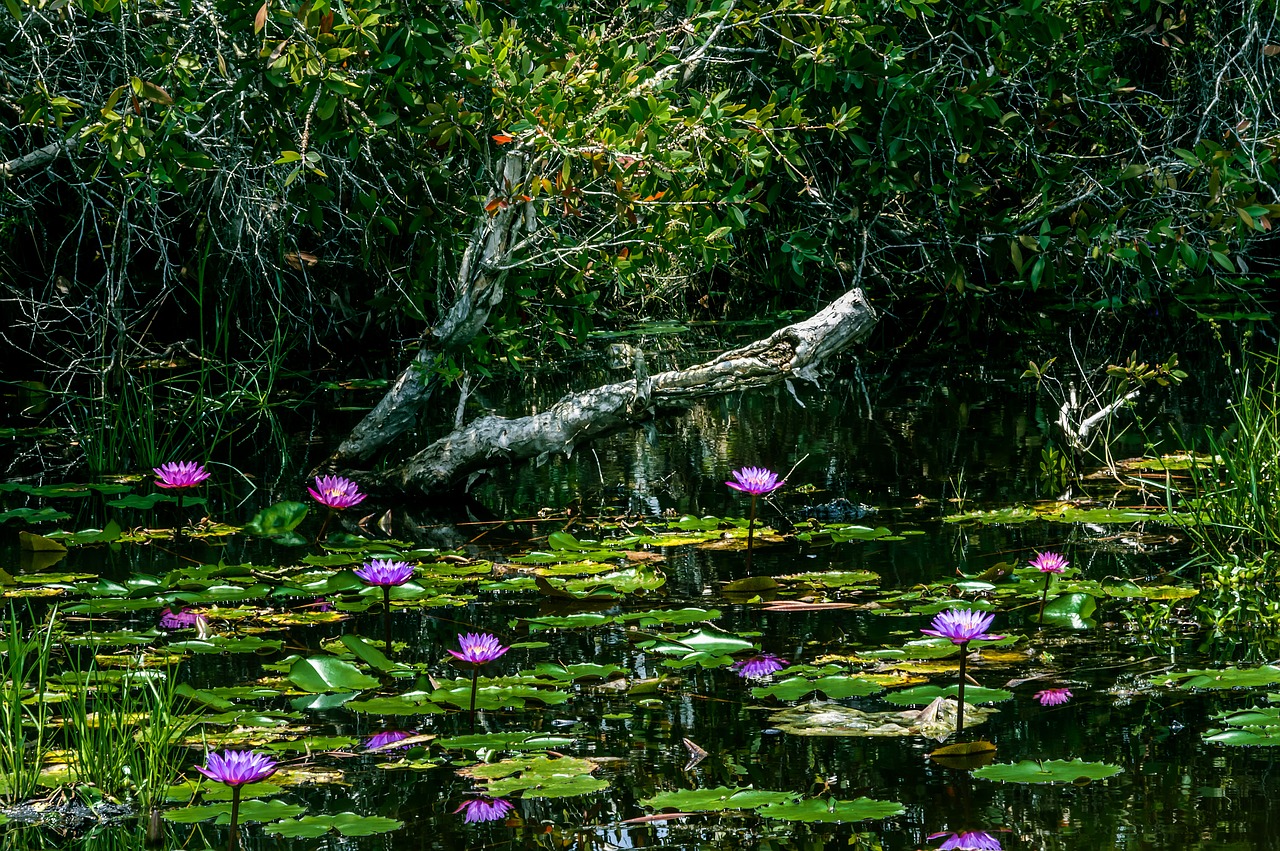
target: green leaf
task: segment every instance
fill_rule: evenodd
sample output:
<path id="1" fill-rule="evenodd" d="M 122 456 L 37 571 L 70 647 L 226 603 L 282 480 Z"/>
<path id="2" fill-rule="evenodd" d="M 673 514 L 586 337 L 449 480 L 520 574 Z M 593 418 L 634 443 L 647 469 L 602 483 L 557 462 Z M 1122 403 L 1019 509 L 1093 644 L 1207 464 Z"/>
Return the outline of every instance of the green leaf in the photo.
<path id="1" fill-rule="evenodd" d="M 643 806 L 654 809 L 674 809 L 684 812 L 718 812 L 730 810 L 745 810 L 793 802 L 795 795 L 789 792 L 758 790 L 747 787 L 717 787 L 706 789 L 662 792 L 640 802 Z"/>
<path id="2" fill-rule="evenodd" d="M 1153 681 L 1153 685 L 1164 686 L 1176 685 L 1185 689 L 1215 689 L 1252 688 L 1280 683 L 1280 667 L 1266 665 L 1254 668 L 1198 669 L 1156 677 Z"/>
<path id="3" fill-rule="evenodd" d="M 863 797 L 852 801 L 843 801 L 835 799 L 809 799 L 792 802 L 769 804 L 759 809 L 758 814 L 765 818 L 793 821 L 826 823 L 849 822 L 896 817 L 905 812 L 905 807 L 897 802 L 876 800 Z"/>
<path id="4" fill-rule="evenodd" d="M 261 537 L 272 537 L 292 532 L 306 518 L 310 509 L 305 503 L 284 501 L 260 510 L 243 529 L 248 534 Z"/>
<path id="5" fill-rule="evenodd" d="M 353 664 L 332 656 L 316 656 L 296 660 L 289 670 L 288 679 L 304 691 L 318 694 L 333 692 L 358 691 L 379 686 L 381 681 L 363 674 Z"/>
<path id="6" fill-rule="evenodd" d="M 977 769 L 973 773 L 974 777 L 987 780 L 1020 783 L 1069 783 L 1084 785 L 1094 780 L 1105 779 L 1121 772 L 1121 767 L 1105 763 L 1085 762 L 1077 759 L 1070 761 L 1054 760 L 1041 763 L 1027 760 L 1014 764 L 996 764 Z"/>
<path id="7" fill-rule="evenodd" d="M 338 814 L 307 816 L 297 819 L 285 820 L 265 827 L 265 833 L 290 838 L 313 838 L 321 836 L 332 830 L 343 836 L 368 836 L 400 829 L 404 823 L 392 818 L 377 816 L 363 816 L 348 812 Z"/>
<path id="8" fill-rule="evenodd" d="M 240 822 L 269 822 L 301 815 L 307 809 L 302 806 L 287 804 L 279 800 L 267 801 L 250 800 L 242 802 L 239 813 Z M 182 824 L 191 824 L 216 818 L 216 824 L 224 825 L 230 823 L 231 803 L 221 803 L 212 805 L 178 808 L 165 811 L 162 817 L 167 821 Z"/>
<path id="9" fill-rule="evenodd" d="M 754 698 L 759 699 L 769 696 L 788 701 L 797 700 L 815 691 L 821 691 L 828 699 L 835 700 L 851 697 L 867 696 L 882 691 L 884 687 L 876 683 L 848 675 L 836 675 L 812 679 L 802 676 L 790 676 L 771 685 L 753 688 L 751 692 Z"/>
<path id="10" fill-rule="evenodd" d="M 883 697 L 886 702 L 897 705 L 925 706 L 940 696 L 954 699 L 958 697 L 958 686 L 954 685 L 943 687 L 931 685 L 923 685 L 891 692 Z M 1007 690 L 967 685 L 965 692 L 965 702 L 971 704 L 994 703 L 1011 700 L 1014 694 Z"/>

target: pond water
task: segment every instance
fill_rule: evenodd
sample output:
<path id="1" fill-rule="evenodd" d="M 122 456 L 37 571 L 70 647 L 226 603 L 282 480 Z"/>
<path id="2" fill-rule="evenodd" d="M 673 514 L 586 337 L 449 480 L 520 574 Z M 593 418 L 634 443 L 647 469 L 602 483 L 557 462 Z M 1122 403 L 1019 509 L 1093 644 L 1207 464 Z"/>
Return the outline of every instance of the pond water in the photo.
<path id="1" fill-rule="evenodd" d="M 372 500 L 332 521 L 333 546 L 281 546 L 205 523 L 182 541 L 169 540 L 175 504 L 109 510 L 125 537 L 106 543 L 68 541 L 66 556 L 19 550 L 16 532 L 102 527 L 113 494 L 4 493 L 4 508 L 57 508 L 71 517 L 4 529 L 5 592 L 29 624 L 58 609 L 59 671 L 93 654 L 104 672 L 145 663 L 193 689 L 203 718 L 184 760 L 186 784 L 173 788 L 161 848 L 226 847 L 228 828 L 198 818 L 217 790 L 193 772 L 207 748 L 253 747 L 282 761 L 277 790 L 248 789 L 271 810 L 241 835 L 245 849 L 665 848 L 918 849 L 985 841 L 1011 849 L 1280 848 L 1280 818 L 1267 804 L 1274 761 L 1268 740 L 1264 720 L 1230 714 L 1266 704 L 1280 685 L 1273 635 L 1207 631 L 1179 525 L 1160 521 L 1165 504 L 1103 477 L 1056 504 L 1062 485 L 1042 469 L 1051 418 L 1015 372 L 954 369 L 873 379 L 853 366 L 824 390 L 759 392 L 696 408 L 686 417 L 581 449 L 573 458 L 496 474 L 476 487 L 474 507 L 445 517 Z M 957 606 L 989 609 L 1003 641 L 969 648 L 968 671 L 991 713 L 959 738 L 995 745 L 991 764 L 1080 760 L 1090 765 L 1007 783 L 928 755 L 957 737 L 942 719 L 905 715 L 929 704 L 908 689 L 955 684 L 960 654 L 952 644 L 921 635 L 938 612 Z M 92 828 L 2 826 L 7 848 L 139 848 L 140 827 L 130 822 Z M 188 514 L 239 526 L 276 499 L 307 500 L 303 482 L 246 496 L 224 477 Z M 383 598 L 350 573 L 372 557 L 401 557 L 417 566 L 413 582 L 394 592 L 391 658 L 382 658 Z M 749 571 L 745 543 L 748 499 L 723 485 L 733 468 L 758 464 L 788 475 L 788 485 L 762 501 Z M 451 664 L 459 633 L 488 631 L 513 648 L 480 671 L 479 712 L 469 713 L 470 673 Z M 1044 550 L 1064 554 L 1071 569 L 1052 584 L 1047 624 L 1037 624 L 1043 576 L 1027 563 Z M 344 813 L 395 820 L 368 824 L 311 838 L 295 819 Z M 188 605 L 208 618 L 208 635 L 157 629 L 160 608 Z M 468 822 L 466 803 L 487 790 L 512 805 L 494 821 Z M 731 665 L 764 652 L 788 663 L 769 678 L 744 680 Z M 370 753 L 368 739 L 388 731 L 412 734 L 408 744 Z M 1255 669 L 1237 681 L 1187 673 L 1233 665 Z M 1139 455 L 1158 433 L 1116 441 L 1116 455 Z M 1041 512 L 969 517 L 965 512 L 1036 503 Z M 1042 707 L 1037 691 L 1067 687 L 1069 702 Z M 314 538 L 324 514 L 313 511 L 296 532 Z M 881 735 L 852 735 L 852 723 L 876 725 Z M 992 839 L 934 837 L 982 830 Z M 124 491 L 152 494 L 146 481 Z"/>

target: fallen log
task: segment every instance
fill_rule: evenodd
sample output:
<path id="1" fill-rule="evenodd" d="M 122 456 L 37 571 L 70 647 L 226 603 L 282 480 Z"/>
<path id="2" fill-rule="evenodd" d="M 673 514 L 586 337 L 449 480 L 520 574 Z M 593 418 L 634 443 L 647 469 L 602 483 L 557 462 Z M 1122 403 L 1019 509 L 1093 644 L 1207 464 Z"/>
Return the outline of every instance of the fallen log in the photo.
<path id="1" fill-rule="evenodd" d="M 470 473 L 516 461 L 562 452 L 569 455 L 577 445 L 593 437 L 645 421 L 661 413 L 686 408 L 695 400 L 798 378 L 816 380 L 816 366 L 866 335 L 874 324 L 877 315 L 860 289 L 851 290 L 810 318 L 778 330 L 763 339 L 732 350 L 700 365 L 622 381 L 566 396 L 542 413 L 515 419 L 493 416 L 482 417 L 438 440 L 380 478 L 386 483 L 398 483 L 403 489 L 428 493 L 460 489 Z"/>

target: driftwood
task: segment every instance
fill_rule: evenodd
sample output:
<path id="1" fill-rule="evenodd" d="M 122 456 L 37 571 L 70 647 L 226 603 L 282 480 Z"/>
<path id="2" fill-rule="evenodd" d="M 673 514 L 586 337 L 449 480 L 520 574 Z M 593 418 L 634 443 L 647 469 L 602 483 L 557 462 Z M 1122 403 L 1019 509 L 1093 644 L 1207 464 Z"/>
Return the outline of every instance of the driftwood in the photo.
<path id="1" fill-rule="evenodd" d="M 506 270 L 504 264 L 531 210 L 526 203 L 514 203 L 491 215 L 485 215 L 477 224 L 460 265 L 457 291 L 452 306 L 437 325 L 423 333 L 415 359 L 396 380 L 383 398 L 342 443 L 329 462 L 343 464 L 369 458 L 410 428 L 419 412 L 435 391 L 438 380 L 435 370 L 438 357 L 464 349 L 487 322 L 490 311 L 501 301 Z M 505 155 L 497 170 L 498 179 L 489 194 L 489 200 L 521 194 L 525 178 L 523 156 L 518 150 Z"/>
<path id="2" fill-rule="evenodd" d="M 773 384 L 794 378 L 815 379 L 818 364 L 869 333 L 877 315 L 860 289 L 851 290 L 807 320 L 783 328 L 763 339 L 724 353 L 708 362 L 682 370 L 667 371 L 646 378 L 639 377 L 566 396 L 544 412 L 514 420 L 490 415 L 476 420 L 429 445 L 399 467 L 385 474 L 385 480 L 424 494 L 460 488 L 469 473 L 515 461 L 561 452 L 568 454 L 586 439 L 646 420 L 662 412 L 684 408 L 697 399 Z"/>

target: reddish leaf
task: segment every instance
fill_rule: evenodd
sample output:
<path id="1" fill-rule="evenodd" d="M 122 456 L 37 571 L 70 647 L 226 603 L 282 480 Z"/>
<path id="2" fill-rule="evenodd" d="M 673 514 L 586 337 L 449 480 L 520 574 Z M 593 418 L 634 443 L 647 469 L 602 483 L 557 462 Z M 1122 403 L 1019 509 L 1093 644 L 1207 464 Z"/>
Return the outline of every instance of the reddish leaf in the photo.
<path id="1" fill-rule="evenodd" d="M 1269 57 L 1273 56 L 1280 55 L 1280 44 L 1268 44 L 1263 47 L 1262 51 L 1264 55 Z"/>
<path id="2" fill-rule="evenodd" d="M 265 1 L 256 14 L 254 21 L 254 30 L 255 34 L 261 33 L 265 26 L 268 13 L 268 6 Z"/>
<path id="3" fill-rule="evenodd" d="M 315 266 L 318 262 L 318 257 L 312 254 L 305 252 L 298 252 L 285 254 L 285 260 L 290 266 L 296 270 L 301 270 L 304 264 L 308 267 Z"/>
<path id="4" fill-rule="evenodd" d="M 320 25 L 320 33 L 322 34 L 331 32 L 333 26 L 334 16 L 333 12 L 328 12 L 322 17 Z"/>
<path id="5" fill-rule="evenodd" d="M 514 137 L 507 134 L 503 134 L 495 134 L 491 137 L 497 144 L 507 144 L 514 141 Z"/>
<path id="6" fill-rule="evenodd" d="M 492 214 L 501 209 L 505 209 L 508 205 L 504 200 L 496 198 L 488 203 L 485 207 L 485 211 Z"/>

